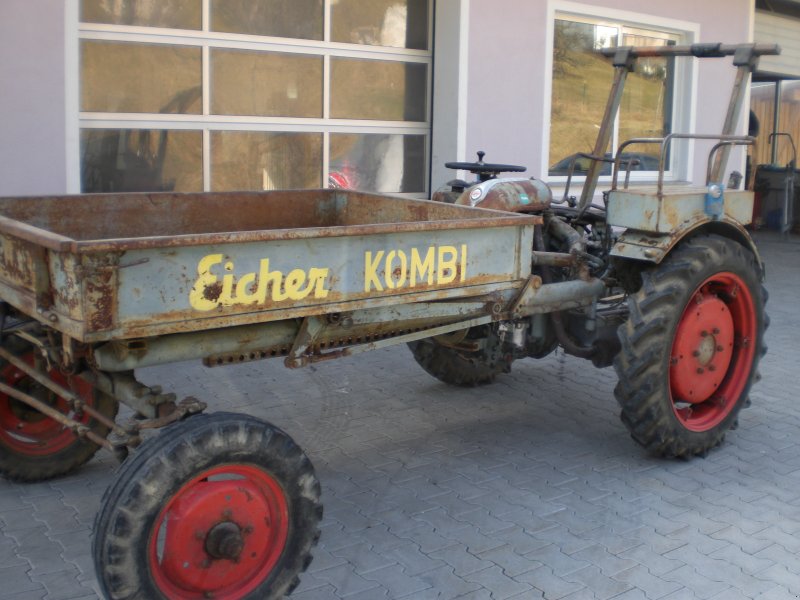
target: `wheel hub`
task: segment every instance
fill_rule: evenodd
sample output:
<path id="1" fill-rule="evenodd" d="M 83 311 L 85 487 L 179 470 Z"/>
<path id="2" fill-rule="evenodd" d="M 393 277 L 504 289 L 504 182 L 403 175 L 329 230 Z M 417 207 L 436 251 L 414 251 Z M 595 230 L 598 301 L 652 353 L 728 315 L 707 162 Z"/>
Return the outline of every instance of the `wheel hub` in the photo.
<path id="1" fill-rule="evenodd" d="M 161 516 L 151 543 L 152 570 L 159 585 L 170 597 L 238 600 L 271 571 L 284 549 L 288 533 L 288 509 L 283 491 L 272 477 L 255 467 L 223 467 L 210 470 L 206 476 L 189 483 L 178 492 Z"/>
<path id="2" fill-rule="evenodd" d="M 716 296 L 700 292 L 695 297 L 692 304 L 687 308 L 678 325 L 673 346 L 670 373 L 670 385 L 674 401 L 695 404 L 707 401 L 721 385 L 728 370 L 733 353 L 735 327 L 731 312 L 726 303 Z"/>
<path id="3" fill-rule="evenodd" d="M 716 353 L 716 338 L 712 335 L 706 335 L 701 341 L 696 351 L 697 362 L 703 366 L 708 366 L 713 359 Z"/>
<path id="4" fill-rule="evenodd" d="M 223 522 L 215 526 L 209 531 L 205 541 L 205 549 L 208 554 L 214 558 L 234 561 L 238 560 L 244 547 L 244 540 L 241 529 L 236 523 L 230 522 Z"/>

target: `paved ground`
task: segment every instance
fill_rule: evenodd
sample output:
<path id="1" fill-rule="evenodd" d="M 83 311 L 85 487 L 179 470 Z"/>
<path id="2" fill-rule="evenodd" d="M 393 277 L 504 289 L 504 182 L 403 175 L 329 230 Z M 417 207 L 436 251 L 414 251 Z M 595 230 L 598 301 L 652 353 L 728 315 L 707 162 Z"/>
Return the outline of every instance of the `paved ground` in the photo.
<path id="1" fill-rule="evenodd" d="M 451 389 L 422 373 L 403 346 L 304 370 L 288 372 L 279 361 L 205 370 L 198 363 L 149 369 L 140 374 L 146 382 L 211 401 L 213 409 L 245 411 L 269 419 L 290 432 L 311 456 L 323 485 L 325 513 L 322 538 L 315 559 L 292 600 L 560 599 L 675 600 L 695 598 L 780 600 L 800 597 L 800 405 L 796 400 L 800 283 L 800 239 L 761 234 L 758 241 L 768 265 L 769 311 L 773 321 L 767 337 L 770 351 L 762 364 L 763 381 L 752 392 L 753 403 L 723 446 L 705 458 L 686 462 L 650 459 L 631 441 L 619 420 L 613 396 L 614 373 L 562 355 L 516 363 L 513 372 L 488 389 Z M 0 598 L 11 600 L 96 599 L 96 583 L 90 557 L 90 529 L 101 495 L 113 476 L 114 460 L 101 455 L 73 476 L 27 487 L 0 480 Z"/>

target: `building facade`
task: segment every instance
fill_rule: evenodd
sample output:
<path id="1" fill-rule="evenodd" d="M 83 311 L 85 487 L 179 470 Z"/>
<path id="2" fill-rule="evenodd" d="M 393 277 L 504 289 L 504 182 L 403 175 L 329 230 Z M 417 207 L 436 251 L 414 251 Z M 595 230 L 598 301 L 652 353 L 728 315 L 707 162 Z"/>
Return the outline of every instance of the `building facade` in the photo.
<path id="1" fill-rule="evenodd" d="M 443 162 L 472 159 L 478 149 L 486 152 L 486 161 L 521 164 L 556 187 L 565 182 L 565 167 L 576 153 L 591 151 L 611 79 L 611 67 L 592 51 L 615 45 L 660 45 L 712 42 L 779 41 L 789 50 L 779 59 L 764 60 L 754 83 L 754 104 L 766 131 L 776 131 L 791 120 L 794 86 L 779 80 L 800 76 L 799 21 L 788 0 L 757 7 L 752 0 L 675 0 L 643 3 L 635 0 L 4 0 L 0 6 L 0 196 L 125 191 L 209 191 L 323 187 L 347 187 L 425 197 L 454 175 Z M 671 61 L 653 59 L 641 62 L 631 76 L 614 133 L 613 148 L 623 139 L 685 131 L 719 133 L 735 72 L 729 60 Z M 707 149 L 687 144 L 670 153 L 668 179 L 695 181 L 704 178 Z M 640 180 L 654 177 L 647 158 L 652 149 L 641 148 Z M 744 153 L 734 154 L 730 168 L 744 169 Z"/>

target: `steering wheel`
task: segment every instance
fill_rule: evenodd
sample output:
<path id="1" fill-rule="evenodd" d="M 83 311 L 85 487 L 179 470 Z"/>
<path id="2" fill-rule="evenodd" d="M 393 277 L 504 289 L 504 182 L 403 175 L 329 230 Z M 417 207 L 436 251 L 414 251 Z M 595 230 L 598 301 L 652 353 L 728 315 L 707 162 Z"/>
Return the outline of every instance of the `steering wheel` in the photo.
<path id="1" fill-rule="evenodd" d="M 478 161 L 473 163 L 463 162 L 451 162 L 445 163 L 445 167 L 450 169 L 465 170 L 477 175 L 479 180 L 483 182 L 496 177 L 498 173 L 505 172 L 524 172 L 527 167 L 516 165 L 500 164 L 484 163 L 483 159 L 485 155 L 484 151 L 477 151 Z"/>

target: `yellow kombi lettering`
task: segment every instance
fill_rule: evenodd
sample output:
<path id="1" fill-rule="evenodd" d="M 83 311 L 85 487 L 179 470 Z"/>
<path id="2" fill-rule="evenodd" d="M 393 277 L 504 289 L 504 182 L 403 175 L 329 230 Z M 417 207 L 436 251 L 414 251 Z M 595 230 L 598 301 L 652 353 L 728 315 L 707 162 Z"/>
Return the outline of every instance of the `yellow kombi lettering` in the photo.
<path id="1" fill-rule="evenodd" d="M 423 250 L 413 247 L 407 250 L 400 249 L 382 250 L 376 252 L 366 251 L 364 262 L 364 292 L 404 289 L 426 286 L 441 286 L 450 284 L 456 281 L 465 282 L 467 277 L 467 244 L 456 246 L 431 246 Z"/>
<path id="2" fill-rule="evenodd" d="M 434 277 L 435 247 L 429 247 L 425 255 L 424 259 L 421 259 L 418 249 L 414 248 L 411 249 L 411 275 L 410 286 L 415 288 L 418 276 L 420 282 L 424 281 L 429 285 L 433 285 Z"/>

